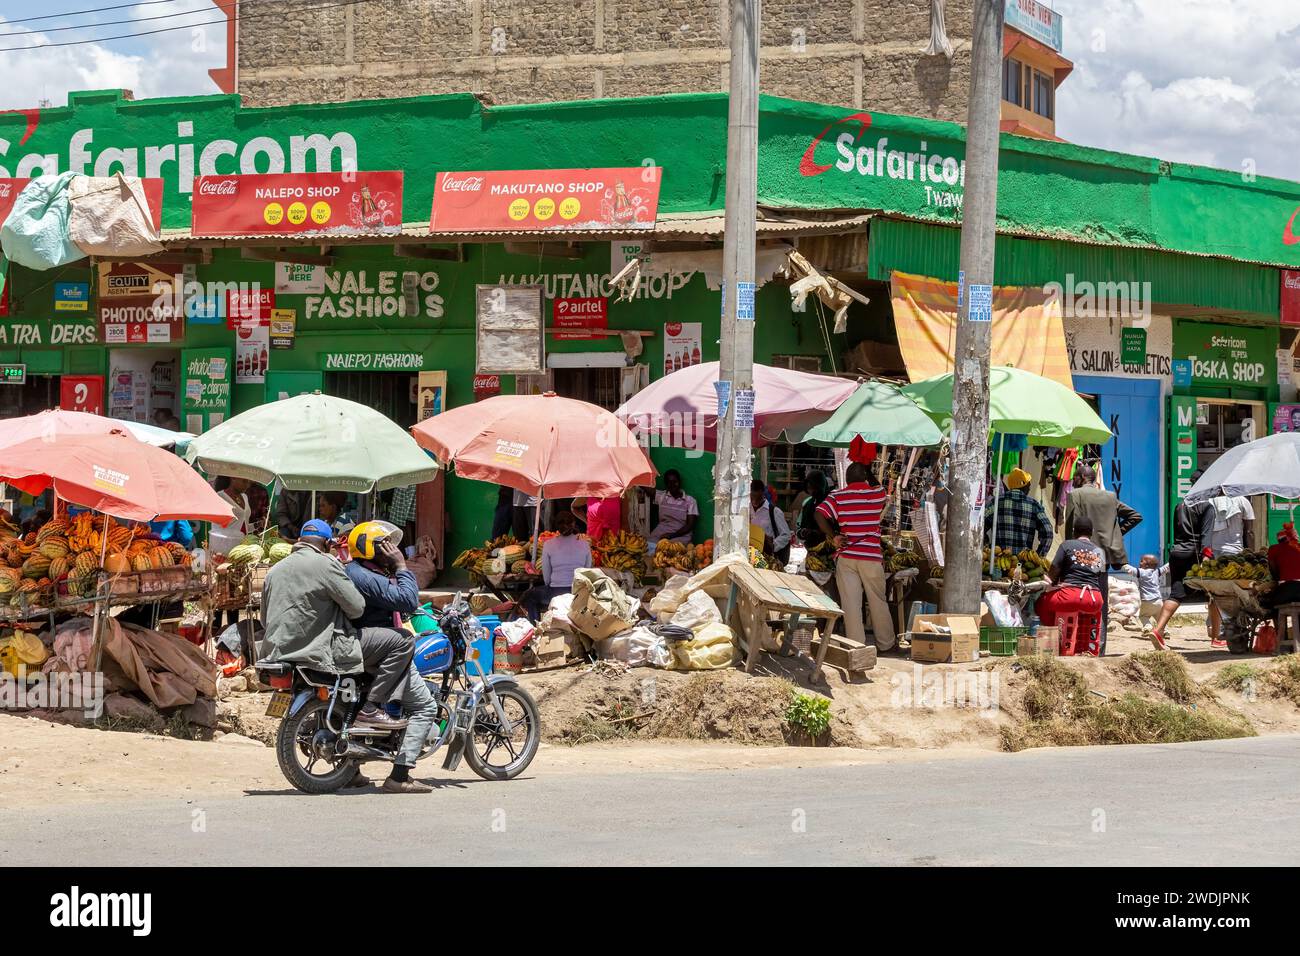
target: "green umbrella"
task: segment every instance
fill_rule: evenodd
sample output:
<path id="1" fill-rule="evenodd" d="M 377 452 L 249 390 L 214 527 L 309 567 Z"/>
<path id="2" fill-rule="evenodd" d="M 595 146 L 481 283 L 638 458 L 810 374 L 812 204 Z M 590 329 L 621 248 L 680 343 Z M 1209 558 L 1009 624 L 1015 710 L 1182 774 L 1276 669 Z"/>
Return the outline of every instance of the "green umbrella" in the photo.
<path id="1" fill-rule="evenodd" d="M 289 491 L 337 491 L 364 493 L 426 482 L 436 477 L 437 462 L 419 447 L 408 432 L 376 410 L 354 402 L 320 394 L 308 394 L 271 402 L 234 416 L 188 442 L 184 458 L 208 474 L 246 478 L 266 485 L 279 478 Z"/>
<path id="2" fill-rule="evenodd" d="M 1033 445 L 1060 447 L 1105 443 L 1112 437 L 1110 431 L 1092 408 L 1072 390 L 1052 380 L 1013 367 L 995 366 L 990 369 L 990 431 L 1005 435 L 1026 435 Z M 906 386 L 901 390 L 946 430 L 952 422 L 952 374 L 948 373 Z"/>
<path id="3" fill-rule="evenodd" d="M 942 433 L 930 418 L 909 398 L 896 387 L 884 382 L 870 381 L 861 384 L 829 418 L 818 425 L 786 428 L 785 440 L 791 443 L 805 443 L 822 447 L 848 447 L 858 435 L 866 441 L 885 445 L 924 446 L 937 445 L 942 439 Z"/>

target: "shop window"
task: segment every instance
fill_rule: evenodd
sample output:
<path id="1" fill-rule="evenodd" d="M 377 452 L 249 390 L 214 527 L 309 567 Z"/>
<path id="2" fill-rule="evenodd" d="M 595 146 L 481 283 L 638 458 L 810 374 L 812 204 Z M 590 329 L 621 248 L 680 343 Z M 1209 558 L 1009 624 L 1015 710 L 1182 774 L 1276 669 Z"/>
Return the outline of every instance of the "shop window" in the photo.
<path id="1" fill-rule="evenodd" d="M 323 383 L 323 392 L 328 395 L 354 401 L 375 409 L 405 429 L 415 424 L 417 419 L 417 405 L 414 394 L 415 376 L 399 373 L 343 372 L 325 372 Z"/>
<path id="2" fill-rule="evenodd" d="M 1034 90 L 1033 104 L 1035 113 L 1048 119 L 1054 119 L 1054 84 L 1052 78 L 1040 72 L 1035 71 L 1033 76 Z"/>
<path id="3" fill-rule="evenodd" d="M 1018 106 L 1022 104 L 1022 95 L 1021 91 L 1022 75 L 1021 63 L 1011 58 L 1006 58 L 1004 62 L 1003 79 L 1003 100 Z"/>
<path id="4" fill-rule="evenodd" d="M 620 405 L 620 382 L 623 369 L 615 367 L 583 367 L 579 368 L 556 368 L 552 370 L 555 391 L 559 396 L 580 400 L 613 411 Z"/>

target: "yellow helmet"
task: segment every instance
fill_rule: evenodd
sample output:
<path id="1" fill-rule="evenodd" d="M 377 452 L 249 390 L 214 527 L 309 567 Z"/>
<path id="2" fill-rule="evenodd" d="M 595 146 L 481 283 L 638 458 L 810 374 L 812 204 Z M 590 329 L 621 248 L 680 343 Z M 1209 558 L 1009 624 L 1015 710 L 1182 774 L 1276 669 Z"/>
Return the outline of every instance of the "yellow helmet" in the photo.
<path id="1" fill-rule="evenodd" d="M 354 559 L 375 560 L 378 543 L 388 538 L 394 546 L 399 546 L 403 535 L 402 530 L 393 524 L 385 521 L 372 520 L 360 523 L 353 528 L 348 535 L 348 546 L 350 555 Z"/>

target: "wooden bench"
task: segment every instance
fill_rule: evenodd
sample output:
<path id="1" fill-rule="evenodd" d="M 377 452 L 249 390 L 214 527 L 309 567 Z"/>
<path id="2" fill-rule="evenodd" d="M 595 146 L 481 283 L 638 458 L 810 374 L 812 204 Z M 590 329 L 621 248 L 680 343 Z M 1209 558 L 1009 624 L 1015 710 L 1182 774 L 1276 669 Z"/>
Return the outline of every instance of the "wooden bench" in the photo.
<path id="1" fill-rule="evenodd" d="M 774 613 L 783 619 L 782 626 L 787 642 L 799 627 L 809 625 L 820 628 L 820 642 L 816 653 L 815 664 L 818 672 L 825 660 L 835 622 L 843 615 L 840 607 L 808 578 L 776 571 L 759 570 L 746 565 L 734 565 L 729 568 L 731 582 L 726 618 L 746 652 L 745 672 L 752 672 L 757 663 L 770 616 Z"/>

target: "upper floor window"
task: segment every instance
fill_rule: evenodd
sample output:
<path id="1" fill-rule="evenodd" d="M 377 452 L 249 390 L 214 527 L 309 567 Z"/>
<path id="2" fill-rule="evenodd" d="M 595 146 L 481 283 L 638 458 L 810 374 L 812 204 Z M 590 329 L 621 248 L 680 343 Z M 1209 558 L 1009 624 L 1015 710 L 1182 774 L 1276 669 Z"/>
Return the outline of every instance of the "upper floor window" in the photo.
<path id="1" fill-rule="evenodd" d="M 1004 61 L 1003 84 L 1003 99 L 1017 106 L 1022 105 L 1022 67 L 1019 61 L 1007 57 Z"/>

